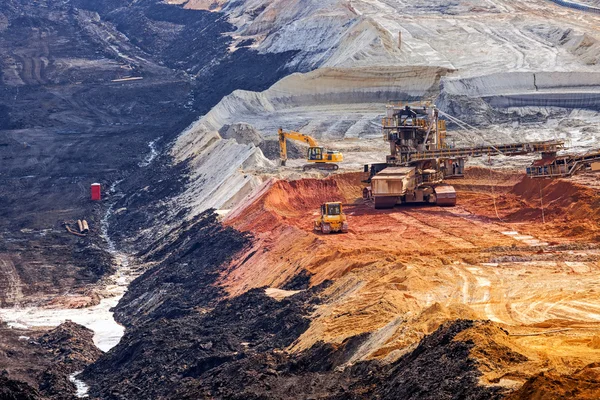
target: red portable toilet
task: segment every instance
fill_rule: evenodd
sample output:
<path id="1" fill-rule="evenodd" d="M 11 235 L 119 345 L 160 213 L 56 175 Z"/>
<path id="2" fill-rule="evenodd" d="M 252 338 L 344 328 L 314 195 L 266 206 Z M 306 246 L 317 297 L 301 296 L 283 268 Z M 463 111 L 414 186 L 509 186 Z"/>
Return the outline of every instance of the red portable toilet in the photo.
<path id="1" fill-rule="evenodd" d="M 98 183 L 95 183 L 91 184 L 91 200 L 96 201 L 102 200 L 101 199 L 101 185 Z"/>

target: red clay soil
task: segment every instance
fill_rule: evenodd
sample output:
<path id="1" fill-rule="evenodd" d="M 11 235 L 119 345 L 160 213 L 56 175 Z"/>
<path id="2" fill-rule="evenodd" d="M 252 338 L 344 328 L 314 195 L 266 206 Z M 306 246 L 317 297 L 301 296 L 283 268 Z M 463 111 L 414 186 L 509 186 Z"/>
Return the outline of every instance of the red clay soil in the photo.
<path id="1" fill-rule="evenodd" d="M 291 182 L 271 180 L 229 214 L 224 223 L 254 235 L 253 245 L 229 264 L 218 282 L 231 297 L 262 286 L 278 289 L 281 296 L 288 295 L 284 289 L 305 289 L 291 284 L 300 276 L 305 285 L 314 286 L 326 280 L 334 281 L 323 293 L 324 301 L 313 315 L 310 328 L 289 348 L 300 352 L 318 342 L 339 343 L 352 336 L 371 333 L 352 361 L 370 359 L 393 360 L 445 322 L 462 318 L 491 320 L 499 325 L 471 332 L 465 339 L 477 343 L 471 356 L 480 361 L 483 383 L 515 389 L 542 371 L 554 371 L 557 377 L 570 376 L 590 363 L 600 361 L 600 348 L 588 346 L 597 333 L 600 317 L 599 255 L 593 242 L 596 220 L 586 222 L 588 215 L 596 219 L 598 197 L 595 190 L 569 181 L 540 181 L 495 173 L 498 185 L 488 179 L 489 170 L 467 172 L 466 185 L 458 189 L 458 206 L 448 208 L 429 206 L 396 207 L 390 210 L 375 210 L 372 204 L 361 200 L 363 174 L 340 174 L 324 180 L 306 179 Z M 319 205 L 327 201 L 343 201 L 351 230 L 346 234 L 322 234 L 311 230 Z M 531 239 L 559 243 L 562 247 L 541 247 L 525 242 Z M 541 184 L 547 224 L 542 224 L 538 193 Z M 543 331 L 558 331 L 547 337 Z"/>
<path id="2" fill-rule="evenodd" d="M 233 264 L 226 282 L 231 294 L 239 294 L 250 288 L 266 285 L 273 286 L 280 286 L 302 270 L 314 256 L 314 253 L 307 253 L 306 249 L 315 249 L 328 237 L 312 235 L 312 223 L 321 204 L 330 201 L 341 201 L 349 207 L 348 201 L 354 202 L 361 192 L 360 181 L 363 174 L 349 174 L 340 178 L 318 179 L 305 179 L 294 181 L 268 181 L 253 195 L 247 199 L 229 214 L 224 223 L 242 231 L 250 231 L 258 239 L 255 244 L 242 259 L 242 264 L 252 258 L 252 268 L 238 268 L 239 264 Z M 312 283 L 317 284 L 336 275 L 322 275 Z M 279 264 L 286 264 L 286 268 L 275 268 Z M 344 236 L 332 235 L 342 240 Z"/>
<path id="3" fill-rule="evenodd" d="M 534 224 L 534 230 L 524 229 L 529 233 L 536 232 L 546 237 L 559 236 L 573 240 L 590 240 L 595 242 L 599 240 L 600 204 L 600 195 L 597 189 L 569 179 L 534 179 L 524 176 L 512 187 L 503 189 L 502 186 L 488 187 L 486 191 L 460 193 L 465 208 L 472 212 L 509 223 L 517 223 Z"/>

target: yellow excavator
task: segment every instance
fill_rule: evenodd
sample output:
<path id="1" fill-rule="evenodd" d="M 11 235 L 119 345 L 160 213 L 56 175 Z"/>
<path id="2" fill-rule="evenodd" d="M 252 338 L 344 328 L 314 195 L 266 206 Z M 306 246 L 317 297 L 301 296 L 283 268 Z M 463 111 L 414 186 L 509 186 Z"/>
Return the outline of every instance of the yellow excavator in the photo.
<path id="1" fill-rule="evenodd" d="M 343 162 L 343 156 L 341 152 L 328 150 L 318 145 L 317 141 L 313 138 L 300 132 L 290 131 L 284 131 L 280 128 L 278 132 L 280 148 L 280 152 L 281 166 L 285 166 L 287 159 L 287 150 L 286 139 L 294 140 L 306 143 L 309 145 L 307 153 L 306 161 L 313 164 L 307 164 L 303 166 L 303 170 L 305 171 L 309 169 L 318 169 L 331 171 L 336 170 L 339 168 L 336 162 Z"/>
<path id="2" fill-rule="evenodd" d="M 343 211 L 341 202 L 328 202 L 321 205 L 319 218 L 314 221 L 314 231 L 320 231 L 325 234 L 333 232 L 339 232 L 348 233 L 348 224 L 346 216 Z"/>

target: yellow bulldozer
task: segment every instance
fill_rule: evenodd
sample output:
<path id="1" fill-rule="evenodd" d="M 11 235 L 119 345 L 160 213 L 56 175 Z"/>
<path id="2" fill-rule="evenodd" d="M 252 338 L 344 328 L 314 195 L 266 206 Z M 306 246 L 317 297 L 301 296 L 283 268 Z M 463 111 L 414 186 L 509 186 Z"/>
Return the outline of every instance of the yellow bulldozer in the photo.
<path id="1" fill-rule="evenodd" d="M 320 206 L 320 215 L 314 222 L 314 230 L 319 231 L 325 234 L 333 232 L 341 232 L 345 233 L 348 232 L 348 224 L 346 216 L 343 211 L 343 208 L 341 202 L 327 202 Z"/>
<path id="2" fill-rule="evenodd" d="M 284 131 L 280 128 L 278 132 L 280 147 L 280 157 L 282 166 L 286 166 L 287 156 L 287 147 L 286 140 L 288 139 L 303 142 L 309 144 L 306 160 L 309 164 L 303 165 L 303 170 L 316 169 L 331 171 L 336 170 L 340 167 L 334 163 L 343 161 L 343 155 L 338 151 L 332 151 L 318 145 L 317 141 L 315 139 L 308 135 L 293 131 L 288 132 Z"/>

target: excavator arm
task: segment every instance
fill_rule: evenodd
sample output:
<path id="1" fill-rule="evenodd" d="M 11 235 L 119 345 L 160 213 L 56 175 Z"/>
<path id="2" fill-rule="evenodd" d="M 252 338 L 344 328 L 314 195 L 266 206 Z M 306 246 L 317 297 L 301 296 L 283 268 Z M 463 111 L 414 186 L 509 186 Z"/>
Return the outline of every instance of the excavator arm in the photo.
<path id="1" fill-rule="evenodd" d="M 286 139 L 294 140 L 306 143 L 311 147 L 318 147 L 318 142 L 313 138 L 307 135 L 294 131 L 290 131 L 288 132 L 284 131 L 280 128 L 278 132 L 280 148 L 280 153 L 281 165 L 284 166 L 287 160 L 287 150 Z"/>

